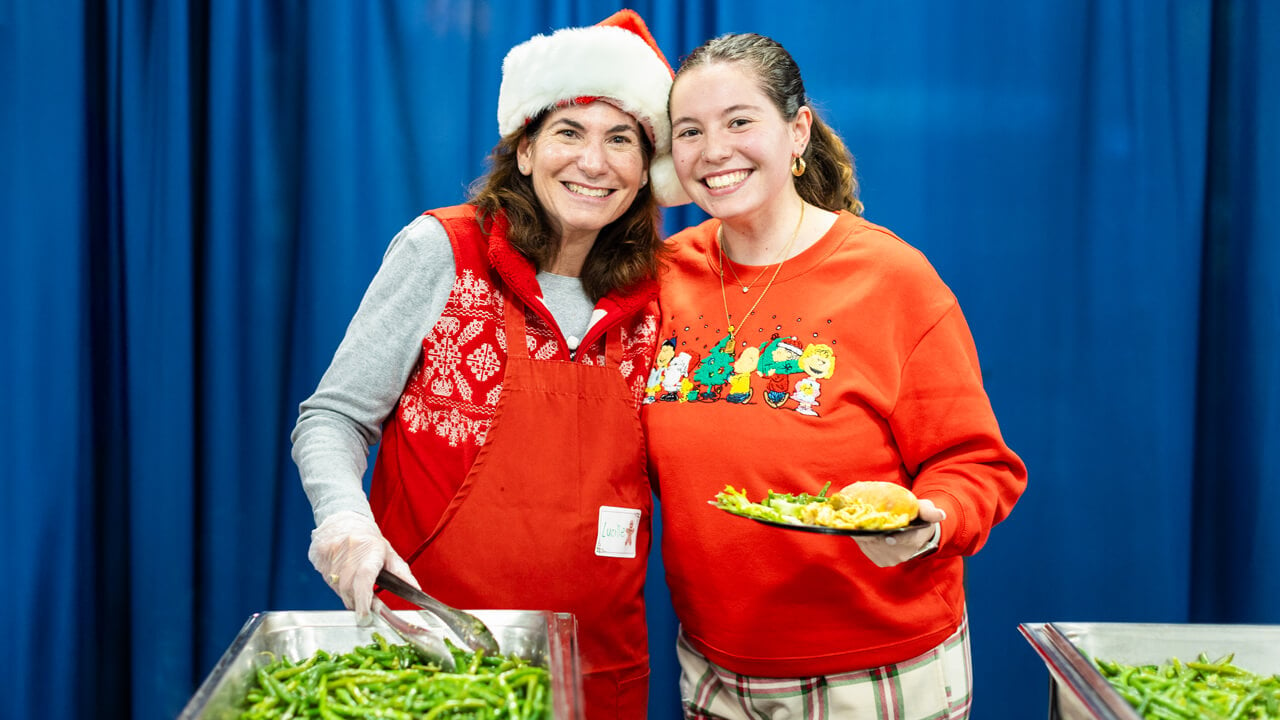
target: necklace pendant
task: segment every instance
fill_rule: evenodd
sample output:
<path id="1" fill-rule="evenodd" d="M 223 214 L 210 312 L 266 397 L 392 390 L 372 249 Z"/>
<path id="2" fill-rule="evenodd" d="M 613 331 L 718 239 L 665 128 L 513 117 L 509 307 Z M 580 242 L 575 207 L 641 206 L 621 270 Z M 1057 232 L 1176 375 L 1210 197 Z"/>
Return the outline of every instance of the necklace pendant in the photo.
<path id="1" fill-rule="evenodd" d="M 742 289 L 743 294 L 747 294 L 749 291 L 749 287 L 747 286 L 743 286 Z"/>

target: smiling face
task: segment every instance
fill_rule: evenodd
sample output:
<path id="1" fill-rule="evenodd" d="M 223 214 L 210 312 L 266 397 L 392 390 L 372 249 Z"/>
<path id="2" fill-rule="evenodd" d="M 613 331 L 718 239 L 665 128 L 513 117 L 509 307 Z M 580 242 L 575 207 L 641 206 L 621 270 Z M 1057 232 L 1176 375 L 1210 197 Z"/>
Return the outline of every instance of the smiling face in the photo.
<path id="1" fill-rule="evenodd" d="M 801 370 L 811 377 L 821 379 L 826 379 L 831 377 L 834 371 L 834 351 L 830 346 L 823 344 L 809 344 L 798 361 Z"/>
<path id="2" fill-rule="evenodd" d="M 795 119 L 787 122 L 742 62 L 717 62 L 696 67 L 677 76 L 670 99 L 673 136 L 672 155 L 681 184 L 694 202 L 711 216 L 727 220 L 773 211 L 777 207 L 794 204 L 795 190 L 790 170 L 793 157 L 802 153 L 808 141 L 811 113 L 807 107 L 801 107 Z"/>
<path id="3" fill-rule="evenodd" d="M 600 230 L 621 216 L 630 206 L 642 186 L 647 161 L 640 137 L 643 131 L 634 117 L 603 100 L 586 105 L 565 107 L 551 111 L 541 124 L 535 135 L 521 140 L 517 150 L 517 159 L 522 173 L 531 177 L 535 193 L 553 225 L 559 231 L 561 241 L 593 240 Z"/>

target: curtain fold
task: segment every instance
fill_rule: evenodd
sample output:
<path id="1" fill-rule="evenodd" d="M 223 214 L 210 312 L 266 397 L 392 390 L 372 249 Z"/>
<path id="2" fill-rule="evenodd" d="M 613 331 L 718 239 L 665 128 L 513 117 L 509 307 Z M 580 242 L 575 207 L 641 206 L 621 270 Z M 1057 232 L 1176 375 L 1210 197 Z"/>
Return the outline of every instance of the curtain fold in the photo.
<path id="1" fill-rule="evenodd" d="M 617 2 L 230 2 L 135 0 L 0 0 L 0 398 L 0 580 L 0 645 L 14 661 L 0 681 L 6 716 L 174 718 L 254 611 L 340 607 L 306 559 L 312 519 L 288 451 L 298 403 L 313 390 L 394 233 L 425 209 L 461 202 L 496 140 L 496 95 L 504 52 L 535 33 L 602 20 Z M 979 717 L 1014 719 L 1044 714 L 1046 673 L 1015 629 L 1020 621 L 1279 622 L 1280 548 L 1266 521 L 1280 490 L 1269 478 L 1280 435 L 1280 212 L 1270 200 L 1279 189 L 1280 8 L 1263 0 L 1048 3 L 818 2 L 794 17 L 766 1 L 696 3 L 636 2 L 673 66 L 706 37 L 734 30 L 771 34 L 796 55 L 815 107 L 855 154 L 868 215 L 924 251 L 959 297 L 976 338 L 989 392 L 1008 440 L 1030 466 L 1029 492 L 967 569 Z M 673 618 L 655 544 L 648 587 L 653 659 L 652 718 L 678 715 Z M 704 217 L 691 206 L 664 214 L 668 232 Z"/>
<path id="2" fill-rule="evenodd" d="M 1192 509 L 1194 579 L 1190 595 L 1193 617 L 1206 622 L 1276 623 L 1276 599 L 1280 583 L 1274 559 L 1280 546 L 1272 526 L 1270 508 L 1280 507 L 1280 487 L 1270 474 L 1280 461 L 1280 287 L 1275 274 L 1280 265 L 1280 210 L 1270 201 L 1280 190 L 1280 146 L 1274 137 L 1280 125 L 1280 102 L 1270 89 L 1280 82 L 1280 7 L 1259 1 L 1217 4 L 1213 17 L 1213 86 L 1209 132 L 1209 184 L 1206 192 L 1200 334 L 1200 371 L 1198 388 L 1197 481 Z"/>
<path id="3" fill-rule="evenodd" d="M 124 499 L 126 576 L 104 576 L 101 594 L 126 593 L 128 612 L 112 621 L 128 627 L 128 644 L 119 648 L 102 647 L 102 662 L 118 654 L 129 661 L 128 683 L 135 707 L 173 708 L 188 695 L 179 682 L 197 673 L 191 651 L 197 559 L 196 486 L 199 476 L 197 343 L 202 331 L 198 310 L 195 211 L 201 200 L 194 195 L 199 170 L 193 156 L 193 100 L 200 87 L 192 83 L 189 43 L 192 19 L 180 3 L 108 3 L 103 30 L 106 34 L 105 82 L 108 143 L 105 185 L 117 194 L 109 199 L 102 242 L 119 254 L 119 274 L 110 280 L 120 304 L 121 404 L 99 422 L 117 425 L 122 431 L 122 465 L 108 469 L 109 491 Z"/>

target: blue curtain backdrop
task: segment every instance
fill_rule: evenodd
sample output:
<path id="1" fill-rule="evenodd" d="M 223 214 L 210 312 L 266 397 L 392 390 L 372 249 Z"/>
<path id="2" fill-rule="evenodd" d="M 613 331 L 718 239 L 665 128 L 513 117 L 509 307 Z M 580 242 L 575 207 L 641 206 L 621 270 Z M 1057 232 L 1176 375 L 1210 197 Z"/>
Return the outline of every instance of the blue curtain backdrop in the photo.
<path id="1" fill-rule="evenodd" d="M 391 235 L 422 210 L 459 201 L 496 139 L 496 93 L 504 51 L 536 32 L 598 21 L 620 6 L 615 2 L 9 0 L 0 0 L 0 473 L 0 644 L 7 662 L 0 682 L 1 716 L 173 718 L 252 612 L 338 606 L 305 558 L 311 517 L 287 450 L 297 405 L 319 379 Z M 1029 491 L 968 568 L 978 718 L 1043 717 L 1048 673 L 1016 630 L 1019 621 L 1280 622 L 1280 543 L 1267 524 L 1280 498 L 1270 472 L 1280 465 L 1280 209 L 1280 5 L 1262 0 L 967 2 L 812 2 L 802 6 L 755 0 L 698 4 L 654 0 L 635 3 L 674 63 L 709 35 L 752 30 L 776 37 L 797 56 L 816 106 L 855 152 L 868 215 L 925 251 L 960 298 L 977 339 L 990 394 L 1008 439 L 1030 465 Z M 672 615 L 657 555 L 650 585 L 654 664 L 652 718 L 677 716 Z M 701 218 L 695 209 L 667 213 L 668 231 Z"/>

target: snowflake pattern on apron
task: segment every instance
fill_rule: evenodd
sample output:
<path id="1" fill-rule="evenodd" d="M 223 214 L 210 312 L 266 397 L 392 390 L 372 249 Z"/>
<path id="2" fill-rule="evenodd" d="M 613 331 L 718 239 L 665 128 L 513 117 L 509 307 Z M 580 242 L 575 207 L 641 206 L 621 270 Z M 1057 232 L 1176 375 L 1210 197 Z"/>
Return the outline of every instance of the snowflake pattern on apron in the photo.
<path id="1" fill-rule="evenodd" d="M 440 318 L 422 343 L 423 353 L 411 376 L 399 408 L 401 418 L 410 433 L 431 431 L 454 447 L 467 443 L 482 445 L 501 391 L 500 373 L 506 352 L 505 332 L 496 321 L 502 316 L 494 311 L 501 308 L 504 300 L 502 292 L 489 281 L 466 269 L 456 278 L 448 300 Z M 432 397 L 431 406 L 423 400 L 426 396 Z"/>
<path id="2" fill-rule="evenodd" d="M 501 321 L 504 293 L 489 280 L 466 268 L 456 279 L 441 317 L 422 342 L 423 353 L 413 371 L 397 411 L 409 433 L 431 432 L 448 442 L 450 448 L 466 444 L 483 445 L 502 389 L 502 369 L 507 353 L 506 332 Z M 633 325 L 620 328 L 624 354 L 619 371 L 638 404 L 643 395 L 645 374 L 635 369 L 647 366 L 657 337 L 658 318 L 652 313 L 642 313 Z M 529 315 L 526 341 L 530 358 L 542 360 L 555 359 L 562 351 L 556 332 L 537 316 Z M 602 367 L 606 361 L 603 343 L 593 343 L 578 360 L 584 363 Z"/>
<path id="3" fill-rule="evenodd" d="M 650 356 L 657 345 L 658 331 L 658 316 L 646 313 L 640 321 L 631 327 L 621 327 L 621 333 L 623 348 L 623 358 L 620 364 L 620 371 L 626 381 L 638 406 L 641 402 L 645 394 L 647 373 L 651 360 Z M 602 353 L 597 359 L 603 364 L 604 357 Z"/>

